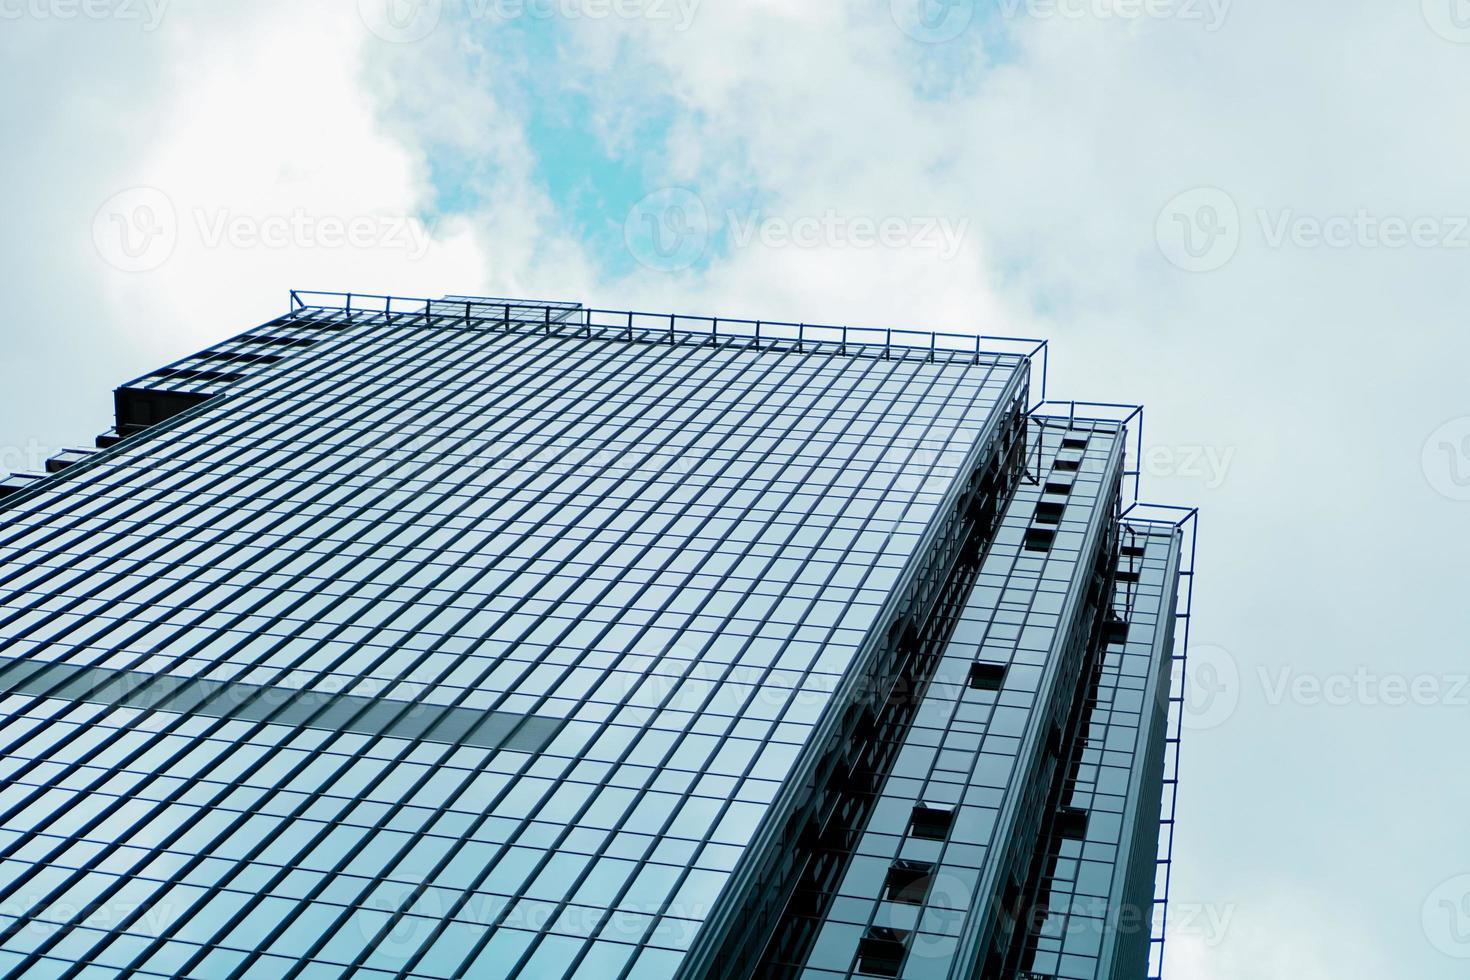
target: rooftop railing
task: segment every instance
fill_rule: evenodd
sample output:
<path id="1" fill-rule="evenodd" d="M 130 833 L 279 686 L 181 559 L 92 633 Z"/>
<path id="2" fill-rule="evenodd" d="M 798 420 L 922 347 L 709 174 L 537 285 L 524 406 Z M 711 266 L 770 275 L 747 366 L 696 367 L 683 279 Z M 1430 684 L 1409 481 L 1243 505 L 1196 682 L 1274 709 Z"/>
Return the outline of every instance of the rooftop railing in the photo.
<path id="1" fill-rule="evenodd" d="M 1143 449 L 1143 406 L 1118 403 L 1043 399 L 1031 412 L 1032 416 L 1039 419 L 1057 420 L 1070 425 L 1100 424 L 1114 426 L 1126 432 L 1131 444 L 1130 461 L 1126 461 L 1124 470 L 1125 494 L 1120 502 L 1120 512 L 1137 506 L 1140 498 Z"/>
<path id="2" fill-rule="evenodd" d="M 540 327 L 549 332 L 583 331 L 589 336 L 609 336 L 626 340 L 723 343 L 742 342 L 756 349 L 794 350 L 835 349 L 840 353 L 894 359 L 959 360 L 1014 359 L 1039 368 L 1039 401 L 1045 401 L 1049 342 L 1032 338 L 887 327 L 862 327 L 591 308 L 574 303 L 457 296 L 434 299 L 367 294 L 292 290 L 291 311 L 326 310 L 386 316 L 390 321 L 402 316 L 440 323 L 461 319 L 466 326 Z"/>

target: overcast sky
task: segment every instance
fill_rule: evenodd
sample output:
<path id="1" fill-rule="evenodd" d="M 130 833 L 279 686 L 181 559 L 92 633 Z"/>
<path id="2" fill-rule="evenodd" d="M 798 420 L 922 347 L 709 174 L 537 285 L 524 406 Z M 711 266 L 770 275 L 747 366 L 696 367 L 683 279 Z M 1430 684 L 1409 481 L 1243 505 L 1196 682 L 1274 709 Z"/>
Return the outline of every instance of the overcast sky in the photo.
<path id="1" fill-rule="evenodd" d="M 1470 4 L 1462 0 L 580 0 L 391 0 L 223 3 L 153 0 L 0 0 L 0 177 L 5 199 L 0 245 L 8 292 L 0 377 L 0 469 L 23 469 L 108 427 L 114 385 L 285 311 L 290 287 L 427 296 L 453 292 L 569 299 L 601 306 L 1050 337 L 1054 395 L 1147 404 L 1145 497 L 1203 507 L 1194 687 L 1184 761 L 1169 980 L 1470 976 L 1470 786 L 1464 762 L 1470 718 L 1466 552 L 1470 528 Z"/>

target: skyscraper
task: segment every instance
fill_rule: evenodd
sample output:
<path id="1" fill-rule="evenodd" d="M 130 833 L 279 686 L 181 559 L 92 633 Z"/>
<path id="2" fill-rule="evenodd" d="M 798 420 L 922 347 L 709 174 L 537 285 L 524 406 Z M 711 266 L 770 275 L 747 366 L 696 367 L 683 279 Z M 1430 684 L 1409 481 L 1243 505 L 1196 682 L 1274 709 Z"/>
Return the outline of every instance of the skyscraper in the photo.
<path id="1" fill-rule="evenodd" d="M 430 300 L 296 293 L 288 314 L 116 390 L 116 424 L 97 444 L 0 483 L 0 971 L 9 976 L 833 977 L 1144 978 L 1158 958 L 1160 858 L 1170 847 L 1178 696 L 1192 559 L 1192 514 L 1137 506 L 1139 412 L 1044 400 L 1046 345 L 1011 339 L 601 311 L 574 304 L 463 297 Z"/>

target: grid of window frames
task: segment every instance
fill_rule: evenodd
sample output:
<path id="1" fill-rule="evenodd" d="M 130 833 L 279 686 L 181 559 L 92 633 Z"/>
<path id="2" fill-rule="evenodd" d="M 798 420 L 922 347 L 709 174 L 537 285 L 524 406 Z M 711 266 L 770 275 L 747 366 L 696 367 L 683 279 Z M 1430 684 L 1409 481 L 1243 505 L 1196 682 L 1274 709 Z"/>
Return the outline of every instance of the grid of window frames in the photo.
<path id="1" fill-rule="evenodd" d="M 1045 733 L 1062 689 L 1072 687 L 1088 637 L 1076 599 L 1092 578 L 1098 557 L 1111 548 L 1106 533 L 1115 518 L 1124 434 L 1115 426 L 1086 427 L 1032 423 L 1031 481 L 1022 483 L 1003 512 L 1001 524 L 921 703 L 845 874 L 829 904 L 816 939 L 801 967 L 801 977 L 899 976 L 912 979 L 970 975 L 963 939 L 996 917 L 995 889 L 1017 852 L 1028 856 L 1035 839 L 1017 829 L 1024 821 L 1020 804 L 1034 787 L 1033 761 L 1045 753 Z M 1073 657 L 1071 675 L 1060 664 Z"/>
<path id="2" fill-rule="evenodd" d="M 991 414 L 1025 384 L 1018 357 L 859 357 L 826 345 L 770 351 L 735 342 L 621 340 L 477 319 L 312 312 L 251 333 L 303 341 L 282 361 L 258 360 L 204 404 L 0 504 L 0 656 L 63 668 L 5 689 L 0 716 L 0 969 L 13 976 L 135 975 L 235 977 L 672 976 L 867 634 L 925 534 Z M 468 737 L 463 710 L 503 719 L 503 730 Z M 536 752 L 515 747 L 541 729 Z"/>
<path id="3" fill-rule="evenodd" d="M 1112 977 L 1147 976 L 1159 829 L 1153 817 L 1159 812 L 1163 773 L 1163 728 L 1167 721 L 1176 589 L 1183 538 L 1175 527 L 1123 524 L 1114 599 L 1120 625 L 1111 635 L 1090 684 L 1086 722 L 1073 747 L 1064 805 L 1078 818 L 1058 827 L 1041 846 L 1049 863 L 1040 889 L 1037 930 L 1025 957 L 1025 968 L 1035 975 L 1065 980 L 1107 980 Z"/>

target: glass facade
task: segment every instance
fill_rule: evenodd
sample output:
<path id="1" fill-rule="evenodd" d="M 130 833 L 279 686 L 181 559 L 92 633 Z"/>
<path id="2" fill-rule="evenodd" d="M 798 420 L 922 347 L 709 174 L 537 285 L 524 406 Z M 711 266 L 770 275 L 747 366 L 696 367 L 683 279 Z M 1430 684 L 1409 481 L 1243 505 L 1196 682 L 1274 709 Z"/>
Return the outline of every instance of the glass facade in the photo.
<path id="1" fill-rule="evenodd" d="M 1175 590 L 1182 557 L 1180 537 L 1168 528 L 1138 522 L 1124 525 L 1112 606 L 1119 615 L 1106 636 L 1103 650 L 1086 683 L 1086 712 L 1065 763 L 1062 818 L 1049 829 L 1036 856 L 1042 861 L 1034 895 L 1035 931 L 1024 951 L 1024 966 L 1035 975 L 1063 978 L 1145 977 L 1149 963 L 1149 937 L 1153 916 L 1158 829 L 1154 820 L 1161 807 L 1175 613 Z"/>
<path id="2" fill-rule="evenodd" d="M 457 977 L 892 976 L 1145 977 L 1182 541 L 1177 529 L 1122 520 L 1126 428 L 1033 411 L 1034 351 L 911 333 L 609 313 L 566 304 L 451 296 L 431 302 L 293 295 L 292 313 L 118 389 L 116 428 L 37 473 L 0 483 L 0 976 Z M 1117 927 L 1129 904 L 1145 909 L 1138 929 Z"/>
<path id="3" fill-rule="evenodd" d="M 1023 483 L 1013 495 L 921 703 L 914 724 L 904 733 L 894 773 L 886 782 L 807 963 L 810 977 L 852 976 L 874 971 L 876 956 L 860 956 L 864 937 L 904 935 L 909 956 L 900 976 L 912 977 L 950 976 L 961 957 L 975 958 L 974 946 L 1004 924 L 996 908 L 999 880 L 1009 883 L 1037 831 L 1016 826 L 1041 816 L 1037 799 L 1053 784 L 1057 736 L 1083 655 L 1088 620 L 1098 617 L 1097 603 L 1084 604 L 1102 534 L 1116 501 L 1122 446 L 1116 432 L 1086 433 L 1087 447 L 1072 454 L 1082 465 L 1061 494 L 1054 465 L 1064 429 L 1041 425 L 1030 465 L 1049 474 L 1034 484 Z M 916 831 L 915 806 L 947 814 L 948 831 L 940 836 Z M 1054 524 L 1036 524 L 1037 507 L 1050 496 L 1066 496 L 1067 503 Z M 886 879 L 897 864 L 923 870 L 906 890 L 885 888 Z"/>

